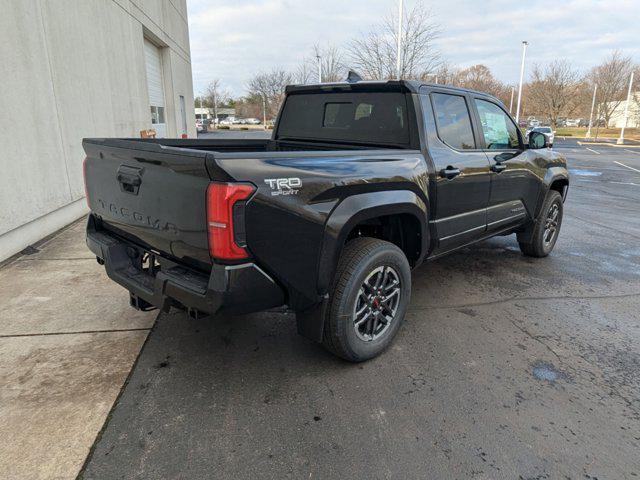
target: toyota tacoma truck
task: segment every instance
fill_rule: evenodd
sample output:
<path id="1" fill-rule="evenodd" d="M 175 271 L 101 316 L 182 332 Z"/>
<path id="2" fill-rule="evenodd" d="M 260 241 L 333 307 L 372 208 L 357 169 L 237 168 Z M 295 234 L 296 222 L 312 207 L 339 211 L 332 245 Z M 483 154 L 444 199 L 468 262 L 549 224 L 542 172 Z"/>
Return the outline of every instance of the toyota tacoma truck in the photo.
<path id="1" fill-rule="evenodd" d="M 408 81 L 352 81 L 343 83 L 289 86 L 270 139 L 84 139 L 84 177 L 90 214 L 87 227 L 87 244 L 110 278 L 130 291 L 130 304 L 139 310 L 181 308 L 194 318 L 221 312 L 240 314 L 285 306 L 296 315 L 298 333 L 322 344 L 333 353 L 349 361 L 362 361 L 380 354 L 392 341 L 403 321 L 411 296 L 411 269 L 473 243 L 498 235 L 514 234 L 524 256 L 547 257 L 558 239 L 569 182 L 565 158 L 548 147 L 544 134 L 533 132 L 527 140 L 499 100 L 486 94 L 458 88 Z"/>

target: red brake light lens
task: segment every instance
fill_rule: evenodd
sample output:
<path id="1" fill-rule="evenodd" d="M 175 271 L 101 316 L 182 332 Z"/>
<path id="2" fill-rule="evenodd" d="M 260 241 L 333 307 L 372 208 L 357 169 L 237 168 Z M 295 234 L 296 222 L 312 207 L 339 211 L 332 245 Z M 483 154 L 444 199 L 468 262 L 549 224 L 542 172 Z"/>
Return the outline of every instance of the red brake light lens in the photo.
<path id="1" fill-rule="evenodd" d="M 247 250 L 236 243 L 234 227 L 234 206 L 237 202 L 245 200 L 251 196 L 255 189 L 252 185 L 246 184 L 222 183 L 213 182 L 208 185 L 206 197 L 208 240 L 210 255 L 214 258 L 224 260 L 233 260 L 244 259 L 249 256 Z"/>

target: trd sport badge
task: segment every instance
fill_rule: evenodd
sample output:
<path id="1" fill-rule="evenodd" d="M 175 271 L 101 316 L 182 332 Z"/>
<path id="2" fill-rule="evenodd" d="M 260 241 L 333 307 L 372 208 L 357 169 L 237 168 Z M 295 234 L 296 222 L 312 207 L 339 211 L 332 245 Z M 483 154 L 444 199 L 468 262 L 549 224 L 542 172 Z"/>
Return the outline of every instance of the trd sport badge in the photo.
<path id="1" fill-rule="evenodd" d="M 271 189 L 271 196 L 286 195 L 297 195 L 302 184 L 300 178 L 293 177 L 291 178 L 285 178 L 265 179 L 264 181 Z"/>

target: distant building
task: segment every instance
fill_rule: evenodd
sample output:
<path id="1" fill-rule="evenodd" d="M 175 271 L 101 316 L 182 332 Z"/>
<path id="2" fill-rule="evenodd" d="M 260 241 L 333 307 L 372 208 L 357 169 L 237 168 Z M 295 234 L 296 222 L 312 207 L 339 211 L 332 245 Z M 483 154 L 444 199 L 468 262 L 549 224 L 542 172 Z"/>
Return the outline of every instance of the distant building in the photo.
<path id="1" fill-rule="evenodd" d="M 202 107 L 203 108 L 197 107 L 199 108 L 195 108 L 195 118 L 198 120 L 210 119 L 213 118 L 213 110 L 212 108 Z"/>
<path id="2" fill-rule="evenodd" d="M 636 91 L 631 98 L 628 110 L 628 118 L 626 128 L 640 128 L 640 91 Z M 626 99 L 616 107 L 610 119 L 609 127 L 614 128 L 622 128 L 624 125 L 624 114 L 626 102 Z M 615 106 L 615 101 L 611 103 Z"/>
<path id="3" fill-rule="evenodd" d="M 154 129 L 159 136 L 178 137 L 184 134 L 195 138 L 194 105 L 186 0 L 115 0 L 83 1 L 70 2 L 50 1 L 16 1 L 2 2 L 3 27 L 0 31 L 0 85 L 0 133 L 2 140 L 0 163 L 0 260 L 7 258 L 86 213 L 82 169 L 84 154 L 81 143 L 82 137 L 139 137 L 141 130 Z"/>
<path id="4" fill-rule="evenodd" d="M 195 117 L 197 120 L 214 119 L 214 109 L 207 107 L 201 107 L 195 108 Z M 235 109 L 233 108 L 219 107 L 217 110 L 218 119 L 221 120 L 228 118 L 235 118 Z"/>

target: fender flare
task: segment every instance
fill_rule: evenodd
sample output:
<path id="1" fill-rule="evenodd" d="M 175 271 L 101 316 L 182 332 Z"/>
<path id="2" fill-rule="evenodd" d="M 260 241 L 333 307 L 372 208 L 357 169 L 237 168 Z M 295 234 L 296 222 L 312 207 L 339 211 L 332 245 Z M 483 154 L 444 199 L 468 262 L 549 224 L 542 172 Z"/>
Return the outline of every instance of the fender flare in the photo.
<path id="1" fill-rule="evenodd" d="M 356 225 L 364 221 L 378 217 L 399 214 L 410 214 L 418 220 L 420 226 L 421 242 L 421 254 L 416 264 L 421 263 L 427 251 L 430 239 L 427 221 L 428 206 L 414 191 L 404 190 L 392 190 L 366 193 L 349 196 L 336 206 L 328 218 L 325 226 L 323 242 L 319 260 L 318 281 L 318 291 L 321 296 L 327 293 L 337 265 L 341 251 L 346 241 L 347 235 Z"/>
<path id="2" fill-rule="evenodd" d="M 563 166 L 556 166 L 548 168 L 543 179 L 543 183 L 544 187 L 543 194 L 539 196 L 534 217 L 537 218 L 547 193 L 554 182 L 558 180 L 564 180 L 569 184 L 569 174 L 567 168 Z M 562 194 L 564 202 L 568 191 L 568 185 Z"/>
<path id="3" fill-rule="evenodd" d="M 557 180 L 561 179 L 565 180 L 569 183 L 569 174 L 567 169 L 563 166 L 555 166 L 547 169 L 544 177 L 543 182 L 548 190 L 553 183 Z"/>
<path id="4" fill-rule="evenodd" d="M 298 333 L 316 342 L 321 342 L 323 337 L 324 319 L 329 301 L 328 291 L 335 272 L 340 255 L 348 234 L 355 226 L 363 221 L 381 216 L 397 214 L 409 214 L 415 216 L 419 223 L 421 231 L 421 252 L 416 264 L 421 263 L 426 255 L 430 240 L 427 218 L 428 206 L 416 193 L 408 190 L 395 190 L 359 194 L 347 197 L 334 208 L 325 225 L 323 242 L 318 264 L 318 291 L 322 299 L 321 303 L 303 311 L 296 312 L 297 327 Z"/>
<path id="5" fill-rule="evenodd" d="M 562 193 L 563 201 L 565 200 L 567 195 L 569 182 L 569 173 L 565 166 L 556 166 L 548 168 L 543 179 L 544 188 L 538 198 L 533 218 L 533 222 L 517 233 L 518 242 L 523 243 L 531 243 L 533 232 L 533 224 L 537 219 L 541 211 L 543 203 L 550 188 L 553 183 L 558 180 L 564 180 L 567 182 L 567 186 Z"/>

